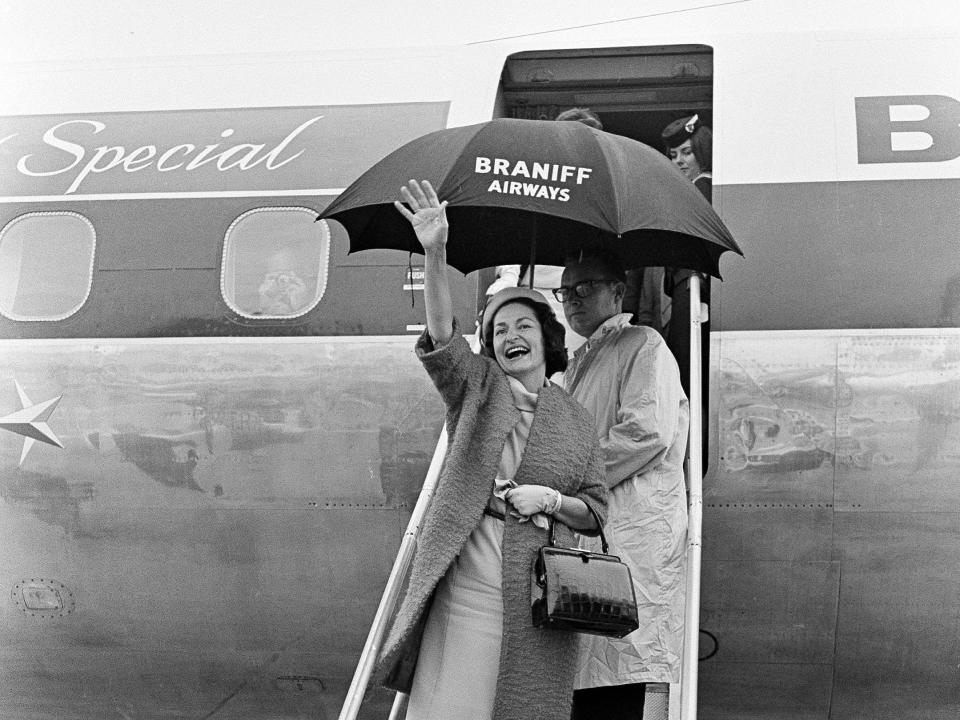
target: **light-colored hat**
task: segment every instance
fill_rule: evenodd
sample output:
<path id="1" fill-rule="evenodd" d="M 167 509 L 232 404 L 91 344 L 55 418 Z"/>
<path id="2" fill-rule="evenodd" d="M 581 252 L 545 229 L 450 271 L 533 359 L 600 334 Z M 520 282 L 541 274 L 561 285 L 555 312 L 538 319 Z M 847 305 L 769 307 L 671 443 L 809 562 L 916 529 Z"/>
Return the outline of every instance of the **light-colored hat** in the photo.
<path id="1" fill-rule="evenodd" d="M 551 315 L 555 315 L 544 295 L 539 291 L 525 287 L 508 287 L 494 294 L 489 300 L 484 310 L 481 325 L 483 342 L 492 337 L 492 327 L 494 318 L 498 310 L 508 303 L 520 300 L 524 300 L 542 305 Z"/>

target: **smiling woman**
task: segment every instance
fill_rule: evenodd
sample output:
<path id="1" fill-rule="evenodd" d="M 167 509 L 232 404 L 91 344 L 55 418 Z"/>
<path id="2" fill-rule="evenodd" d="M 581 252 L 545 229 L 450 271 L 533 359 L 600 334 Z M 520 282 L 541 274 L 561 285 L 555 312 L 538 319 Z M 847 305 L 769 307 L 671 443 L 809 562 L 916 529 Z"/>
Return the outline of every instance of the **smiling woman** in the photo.
<path id="1" fill-rule="evenodd" d="M 538 291 L 517 286 L 502 290 L 491 297 L 485 309 L 483 318 L 481 354 L 497 360 L 506 373 L 520 379 L 516 370 L 528 365 L 533 369 L 540 367 L 537 361 L 542 360 L 545 377 L 551 377 L 554 373 L 563 371 L 567 364 L 567 353 L 565 345 L 565 329 Z M 531 377 L 534 389 L 543 383 L 543 376 L 538 381 Z"/>
<path id="2" fill-rule="evenodd" d="M 529 569 L 552 521 L 561 543 L 574 543 L 573 531 L 596 533 L 607 509 L 599 444 L 589 415 L 566 392 L 546 380 L 547 374 L 566 367 L 562 328 L 542 294 L 527 288 L 506 288 L 490 298 L 481 322 L 484 346 L 479 356 L 471 351 L 453 319 L 447 278 L 446 249 L 448 230 L 445 207 L 429 183 L 412 181 L 400 191 L 406 205 L 397 202 L 397 209 L 411 223 L 425 254 L 424 289 L 428 330 L 418 341 L 417 352 L 447 406 L 449 448 L 435 495 L 425 519 L 408 585 L 381 656 L 381 675 L 390 687 L 411 693 L 407 717 L 412 720 L 537 717 L 559 720 L 570 717 L 577 635 L 533 627 L 530 617 Z"/>
<path id="3" fill-rule="evenodd" d="M 534 311 L 525 303 L 513 302 L 502 306 L 493 319 L 493 343 L 495 359 L 508 375 L 519 380 L 529 392 L 536 392 L 545 379 L 545 367 L 543 331 Z"/>

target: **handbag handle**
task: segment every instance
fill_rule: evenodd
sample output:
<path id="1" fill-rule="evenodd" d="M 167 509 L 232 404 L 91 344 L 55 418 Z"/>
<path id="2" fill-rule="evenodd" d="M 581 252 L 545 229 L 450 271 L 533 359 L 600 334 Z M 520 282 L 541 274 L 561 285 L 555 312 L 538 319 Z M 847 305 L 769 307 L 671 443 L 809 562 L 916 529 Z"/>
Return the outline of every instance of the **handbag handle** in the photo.
<path id="1" fill-rule="evenodd" d="M 587 504 L 585 503 L 587 507 L 597 522 L 599 536 L 601 540 L 603 554 L 608 554 L 608 544 L 605 536 L 603 532 L 603 527 L 601 522 L 595 511 Z M 550 517 L 549 545 L 555 547 L 556 547 L 555 538 L 555 529 L 556 521 L 551 515 Z"/>

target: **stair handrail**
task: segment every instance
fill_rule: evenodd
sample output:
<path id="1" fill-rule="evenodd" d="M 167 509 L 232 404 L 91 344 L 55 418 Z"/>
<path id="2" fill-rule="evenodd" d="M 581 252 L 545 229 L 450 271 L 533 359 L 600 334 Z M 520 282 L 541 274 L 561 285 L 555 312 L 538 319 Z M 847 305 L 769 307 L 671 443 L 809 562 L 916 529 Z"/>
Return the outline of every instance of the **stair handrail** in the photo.
<path id="1" fill-rule="evenodd" d="M 339 716 L 339 720 L 355 720 L 358 714 L 383 643 L 384 637 L 394 614 L 397 602 L 412 561 L 422 523 L 434 494 L 447 449 L 447 435 L 445 426 L 438 441 L 419 496 L 406 529 L 363 649 Z"/>

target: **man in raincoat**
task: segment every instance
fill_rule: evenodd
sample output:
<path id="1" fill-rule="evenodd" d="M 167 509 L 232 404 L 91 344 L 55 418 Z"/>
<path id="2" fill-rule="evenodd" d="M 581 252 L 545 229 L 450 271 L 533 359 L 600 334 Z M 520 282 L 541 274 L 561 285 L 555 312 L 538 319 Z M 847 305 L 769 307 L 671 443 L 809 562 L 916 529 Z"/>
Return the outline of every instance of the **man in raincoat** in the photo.
<path id="1" fill-rule="evenodd" d="M 630 315 L 621 312 L 625 286 L 625 273 L 617 257 L 603 252 L 579 257 L 566 263 L 561 286 L 554 293 L 562 303 L 570 328 L 588 340 L 577 350 L 564 376 L 565 388 L 593 414 L 605 460 L 606 481 L 611 491 L 607 524 L 604 529 L 611 551 L 629 565 L 634 582 L 640 621 L 640 629 L 620 639 L 584 635 L 579 673 L 575 686 L 573 718 L 642 719 L 645 682 L 679 682 L 683 640 L 687 503 L 683 471 L 689 419 L 688 401 L 681 386 L 677 364 L 661 335 L 649 327 L 629 325 Z"/>

